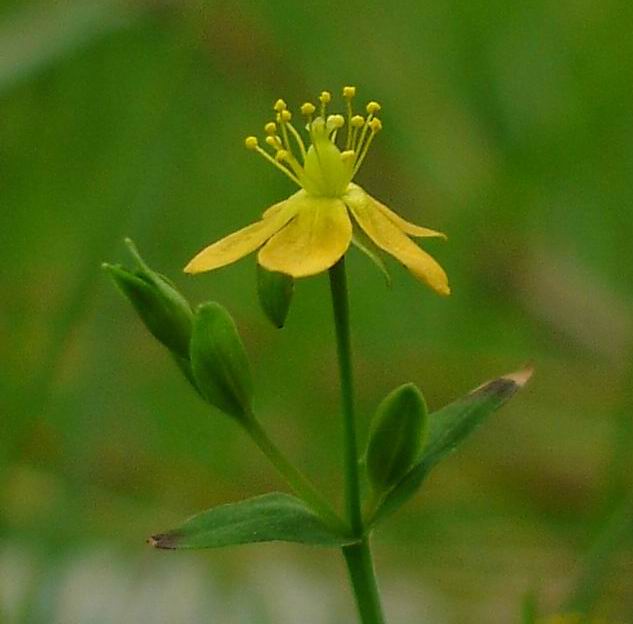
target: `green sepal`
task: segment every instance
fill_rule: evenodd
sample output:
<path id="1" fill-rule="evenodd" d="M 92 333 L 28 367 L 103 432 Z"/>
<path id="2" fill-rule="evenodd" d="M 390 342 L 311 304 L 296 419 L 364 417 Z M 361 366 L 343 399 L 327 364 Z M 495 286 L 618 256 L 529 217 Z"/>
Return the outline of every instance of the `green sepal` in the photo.
<path id="1" fill-rule="evenodd" d="M 380 271 L 384 277 L 387 287 L 392 287 L 392 281 L 391 276 L 385 263 L 381 251 L 365 233 L 361 228 L 355 227 L 353 231 L 352 243 L 369 258 Z"/>
<path id="2" fill-rule="evenodd" d="M 195 313 L 190 349 L 190 358 L 193 375 L 196 385 L 205 399 L 220 410 L 240 420 L 249 420 L 252 416 L 252 381 L 248 359 L 242 342 L 235 324 L 227 310 L 217 303 L 211 302 L 200 305 Z"/>
<path id="3" fill-rule="evenodd" d="M 153 546 L 160 549 L 203 549 L 261 542 L 282 541 L 329 547 L 340 547 L 353 543 L 356 539 L 335 532 L 324 525 L 320 518 L 299 499 L 285 493 L 270 493 L 261 496 L 212 508 L 189 519 L 179 528 L 153 536 L 147 541 Z"/>
<path id="4" fill-rule="evenodd" d="M 103 264 L 103 269 L 107 271 L 120 290 L 133 306 L 144 324 L 153 336 L 179 358 L 188 359 L 190 337 L 191 337 L 193 313 L 190 305 L 186 300 L 167 279 L 150 269 L 141 257 L 131 240 L 127 239 L 126 243 L 138 265 L 138 269 L 130 270 L 119 265 Z"/>
<path id="5" fill-rule="evenodd" d="M 458 447 L 485 419 L 513 396 L 528 380 L 533 372 L 529 368 L 491 381 L 478 388 L 459 400 L 430 415 L 428 440 L 421 458 L 407 473 L 391 491 L 386 494 L 376 509 L 370 516 L 368 524 L 372 526 L 397 510 L 416 493 L 424 480 L 434 466 Z"/>
<path id="6" fill-rule="evenodd" d="M 366 457 L 366 468 L 369 481 L 376 495 L 388 490 L 402 479 L 419 455 L 422 449 L 428 414 L 423 396 L 412 382 L 396 388 L 380 404 L 373 419 L 368 442 Z"/>
<path id="7" fill-rule="evenodd" d="M 290 306 L 294 290 L 294 279 L 289 275 L 279 272 L 268 271 L 257 263 L 257 288 L 260 304 L 266 316 L 276 328 L 281 328 L 284 326 Z"/>

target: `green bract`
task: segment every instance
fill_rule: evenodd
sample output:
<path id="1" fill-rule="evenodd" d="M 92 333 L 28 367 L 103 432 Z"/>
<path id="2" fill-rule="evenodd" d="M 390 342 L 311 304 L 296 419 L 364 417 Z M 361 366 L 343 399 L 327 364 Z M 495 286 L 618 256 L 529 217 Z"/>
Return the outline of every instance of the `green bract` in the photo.
<path id="1" fill-rule="evenodd" d="M 229 313 L 219 304 L 213 302 L 202 304 L 197 310 L 194 319 L 190 350 L 190 356 L 193 375 L 198 389 L 207 401 L 222 411 L 242 421 L 252 419 L 252 382 L 249 364 L 243 345 L 234 322 Z"/>
<path id="2" fill-rule="evenodd" d="M 366 461 L 369 480 L 375 492 L 380 493 L 395 485 L 406 473 L 418 456 L 422 448 L 427 419 L 427 409 L 422 395 L 414 384 L 408 383 L 394 390 L 381 402 L 374 418 L 368 444 Z"/>
<path id="3" fill-rule="evenodd" d="M 294 289 L 294 279 L 290 276 L 282 273 L 265 270 L 261 265 L 257 265 L 257 278 L 258 294 L 261 306 L 266 316 L 275 327 L 280 328 L 284 326 L 291 302 Z"/>
<path id="4" fill-rule="evenodd" d="M 178 357 L 188 359 L 193 314 L 190 305 L 185 299 L 166 278 L 151 270 L 143 260 L 130 239 L 125 241 L 139 267 L 134 270 L 129 270 L 119 265 L 102 264 L 103 268 L 109 273 L 120 290 L 130 301 L 151 334 Z"/>

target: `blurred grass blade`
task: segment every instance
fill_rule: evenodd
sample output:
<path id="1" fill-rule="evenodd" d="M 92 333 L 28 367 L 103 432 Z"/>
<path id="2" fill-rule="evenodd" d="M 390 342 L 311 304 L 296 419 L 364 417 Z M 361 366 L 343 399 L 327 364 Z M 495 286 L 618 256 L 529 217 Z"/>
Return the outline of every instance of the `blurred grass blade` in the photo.
<path id="1" fill-rule="evenodd" d="M 529 591 L 524 597 L 521 612 L 521 624 L 536 624 L 538 615 L 538 602 L 536 594 L 534 591 Z"/>
<path id="2" fill-rule="evenodd" d="M 422 458 L 386 496 L 370 519 L 370 524 L 374 524 L 395 511 L 415 494 L 430 471 L 438 462 L 451 453 L 491 414 L 515 394 L 529 379 L 532 373 L 530 368 L 498 378 L 485 384 L 458 401 L 454 402 L 434 413 L 429 418 L 429 426 L 428 441 Z"/>
<path id="3" fill-rule="evenodd" d="M 584 615 L 589 614 L 607 585 L 612 571 L 615 557 L 629 544 L 633 542 L 633 491 L 615 509 L 607 519 L 585 559 L 583 569 L 570 596 L 564 606 L 566 610 Z"/>
<path id="4" fill-rule="evenodd" d="M 319 546 L 338 547 L 352 543 L 353 539 L 333 532 L 299 499 L 285 493 L 269 493 L 255 498 L 216 507 L 194 516 L 177 529 L 152 536 L 148 542 L 153 546 L 160 549 L 202 549 L 261 542 L 282 541 L 300 543 Z"/>
<path id="5" fill-rule="evenodd" d="M 45 67 L 59 58 L 92 41 L 98 37 L 125 26 L 141 9 L 140 2 L 135 9 L 134 3 L 125 3 L 120 0 L 77 0 L 73 2 L 43 2 L 6 17 L 0 25 L 0 93 L 11 87 L 20 80 L 27 78 L 34 72 Z"/>

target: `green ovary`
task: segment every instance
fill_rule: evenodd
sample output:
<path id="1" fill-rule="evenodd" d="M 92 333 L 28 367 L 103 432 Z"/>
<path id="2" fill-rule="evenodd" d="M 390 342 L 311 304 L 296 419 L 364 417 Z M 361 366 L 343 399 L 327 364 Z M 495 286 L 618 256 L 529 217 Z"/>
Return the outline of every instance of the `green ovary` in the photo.
<path id="1" fill-rule="evenodd" d="M 331 197 L 340 197 L 346 190 L 351 180 L 351 168 L 342 158 L 341 151 L 326 137 L 314 137 L 314 143 L 309 148 L 306 155 L 304 166 L 304 180 L 302 180 L 305 190 L 312 195 Z"/>

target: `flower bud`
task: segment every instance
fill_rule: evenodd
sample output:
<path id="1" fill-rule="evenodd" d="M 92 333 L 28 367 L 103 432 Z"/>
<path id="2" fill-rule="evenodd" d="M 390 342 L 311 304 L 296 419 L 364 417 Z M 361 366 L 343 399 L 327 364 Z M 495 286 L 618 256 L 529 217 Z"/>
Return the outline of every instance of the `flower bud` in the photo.
<path id="1" fill-rule="evenodd" d="M 243 345 L 234 322 L 227 310 L 217 303 L 212 302 L 203 304 L 197 309 L 194 319 L 190 350 L 190 357 L 193 374 L 198 388 L 205 399 L 220 410 L 242 421 L 246 421 L 252 419 L 252 382 L 249 364 Z"/>
<path id="2" fill-rule="evenodd" d="M 127 244 L 138 265 L 137 269 L 129 270 L 119 265 L 102 264 L 103 268 L 108 272 L 118 287 L 131 303 L 146 327 L 154 337 L 178 357 L 188 359 L 193 313 L 188 302 L 167 279 L 151 270 L 143 260 L 132 242 L 128 240 Z"/>
<path id="3" fill-rule="evenodd" d="M 414 384 L 410 383 L 399 387 L 390 393 L 380 404 L 373 420 L 367 450 L 366 463 L 369 480 L 375 492 L 380 493 L 385 492 L 401 480 L 417 458 L 422 448 L 427 420 L 427 409 L 422 395 Z"/>
<path id="4" fill-rule="evenodd" d="M 292 277 L 283 273 L 269 271 L 257 264 L 257 287 L 260 304 L 266 316 L 274 326 L 280 329 L 284 326 L 291 302 L 294 290 L 294 281 Z"/>

